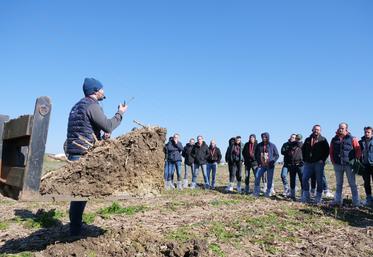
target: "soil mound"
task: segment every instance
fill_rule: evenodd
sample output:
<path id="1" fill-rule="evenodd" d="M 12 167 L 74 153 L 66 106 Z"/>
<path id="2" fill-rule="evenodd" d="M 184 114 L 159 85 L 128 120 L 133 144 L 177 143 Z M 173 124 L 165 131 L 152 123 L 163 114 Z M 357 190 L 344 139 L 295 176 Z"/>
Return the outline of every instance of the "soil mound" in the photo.
<path id="1" fill-rule="evenodd" d="M 141 196 L 158 195 L 163 187 L 163 178 L 164 156 L 163 148 L 166 136 L 166 129 L 158 127 L 147 127 L 138 129 L 112 140 L 99 141 L 78 161 L 69 163 L 65 166 L 48 174 L 42 179 L 41 184 L 40 191 L 42 195 L 58 195 L 80 197 L 86 197 L 101 198 L 107 196 Z"/>
<path id="2" fill-rule="evenodd" d="M 203 240 L 191 240 L 183 244 L 180 244 L 176 242 L 166 242 L 157 235 L 149 233 L 147 230 L 139 228 L 133 228 L 128 230 L 123 228 L 114 231 L 110 231 L 96 238 L 88 238 L 73 242 L 60 243 L 49 246 L 46 250 L 42 252 L 42 256 L 95 256 L 116 256 L 131 257 L 136 256 L 159 257 L 191 257 L 214 256 L 208 252 L 207 242 Z"/>

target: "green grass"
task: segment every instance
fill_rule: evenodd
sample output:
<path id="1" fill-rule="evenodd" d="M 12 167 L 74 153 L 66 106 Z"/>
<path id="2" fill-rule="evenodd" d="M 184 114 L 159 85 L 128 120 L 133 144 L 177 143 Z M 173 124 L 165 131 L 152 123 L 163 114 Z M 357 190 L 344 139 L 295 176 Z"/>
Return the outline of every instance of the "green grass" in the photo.
<path id="1" fill-rule="evenodd" d="M 220 257 L 223 257 L 227 256 L 225 254 L 221 249 L 221 247 L 217 244 L 213 243 L 209 245 L 209 249 L 215 254 Z"/>
<path id="2" fill-rule="evenodd" d="M 133 215 L 137 213 L 142 212 L 148 209 L 149 208 L 143 205 L 134 206 L 122 207 L 117 202 L 113 202 L 111 206 L 104 208 L 100 209 L 98 212 L 98 214 L 104 218 L 108 218 L 113 215 Z"/>
<path id="3" fill-rule="evenodd" d="M 239 200 L 229 199 L 215 199 L 210 202 L 210 205 L 217 207 L 225 205 L 236 205 L 240 203 L 240 201 Z"/>
<path id="4" fill-rule="evenodd" d="M 60 222 L 59 220 L 64 217 L 64 213 L 53 209 L 47 212 L 43 210 L 40 211 L 32 217 L 28 218 L 24 218 L 18 217 L 14 218 L 13 221 L 23 224 L 23 226 L 30 229 L 34 229 L 47 228 L 52 227 L 56 225 Z"/>
<path id="5" fill-rule="evenodd" d="M 94 223 L 96 216 L 97 216 L 96 213 L 84 213 L 83 216 L 83 222 L 89 225 Z"/>
<path id="6" fill-rule="evenodd" d="M 167 235 L 166 234 L 166 239 L 172 240 L 176 241 L 180 243 L 185 243 L 197 237 L 195 233 L 191 230 L 194 229 L 188 226 L 184 226 L 178 228 Z"/>
<path id="7" fill-rule="evenodd" d="M 3 221 L 1 222 L 0 223 L 0 231 L 6 230 L 9 226 L 9 223 L 7 221 Z"/>

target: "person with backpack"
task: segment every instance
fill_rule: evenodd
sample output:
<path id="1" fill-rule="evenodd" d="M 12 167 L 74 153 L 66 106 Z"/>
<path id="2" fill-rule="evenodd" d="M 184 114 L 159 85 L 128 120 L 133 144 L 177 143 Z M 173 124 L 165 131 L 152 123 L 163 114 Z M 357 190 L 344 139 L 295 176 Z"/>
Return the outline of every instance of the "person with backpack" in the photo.
<path id="1" fill-rule="evenodd" d="M 255 152 L 255 157 L 258 164 L 258 169 L 255 180 L 254 196 L 258 197 L 260 193 L 260 182 L 263 175 L 267 172 L 267 179 L 268 179 L 266 192 L 264 196 L 269 197 L 273 195 L 272 187 L 273 189 L 273 181 L 274 175 L 275 165 L 279 157 L 279 154 L 277 148 L 274 144 L 270 142 L 270 134 L 266 132 L 261 134 L 262 142 L 257 145 Z"/>
<path id="2" fill-rule="evenodd" d="M 371 206 L 373 205 L 373 201 L 371 184 L 371 180 L 373 180 L 373 133 L 372 135 L 373 129 L 369 126 L 364 128 L 364 135 L 359 142 L 362 154 L 361 161 L 365 168 L 363 172 L 364 187 L 366 195 L 366 199 L 364 203 L 364 205 Z"/>
<path id="3" fill-rule="evenodd" d="M 229 185 L 227 189 L 227 191 L 233 192 L 233 185 L 236 178 L 237 184 L 237 188 L 236 188 L 238 193 L 241 193 L 242 170 L 242 162 L 244 161 L 242 153 L 243 147 L 240 136 L 237 136 L 235 139 L 233 144 L 229 147 L 228 147 L 226 155 L 226 159 L 231 165 L 231 167 L 229 177 Z"/>
<path id="4" fill-rule="evenodd" d="M 216 145 L 216 144 L 215 140 L 211 140 L 209 148 L 209 154 L 207 158 L 207 175 L 208 179 L 210 182 L 211 189 L 214 190 L 215 188 L 216 173 L 218 165 L 220 162 L 222 158 L 222 155 L 220 150 Z M 210 178 L 210 174 L 212 175 Z"/>
<path id="5" fill-rule="evenodd" d="M 360 206 L 360 198 L 356 182 L 356 176 L 352 169 L 350 162 L 354 159 L 360 159 L 361 155 L 361 151 L 359 143 L 357 138 L 353 137 L 348 130 L 348 124 L 344 122 L 339 124 L 339 127 L 337 131 L 335 136 L 332 140 L 330 146 L 330 159 L 333 165 L 335 173 L 336 179 L 336 191 L 334 200 L 331 205 L 335 205 L 342 206 L 343 202 L 342 192 L 343 188 L 344 172 L 346 174 L 351 191 L 352 195 L 352 200 L 353 206 L 358 207 Z"/>
<path id="6" fill-rule="evenodd" d="M 289 166 L 291 163 L 289 152 L 291 149 L 291 145 L 294 141 L 295 143 L 296 135 L 297 134 L 291 134 L 290 139 L 289 137 L 288 141 L 283 144 L 281 149 L 281 153 L 284 157 L 284 163 L 281 172 L 281 177 L 284 189 L 283 194 L 286 197 L 288 197 L 290 193 L 289 186 L 287 178 L 289 170 Z"/>
<path id="7" fill-rule="evenodd" d="M 192 182 L 191 189 L 195 189 L 197 185 L 197 180 L 199 172 L 199 169 L 203 169 L 202 170 L 204 181 L 205 189 L 209 189 L 210 186 L 209 181 L 207 175 L 207 160 L 209 153 L 209 149 L 202 136 L 198 136 L 197 138 L 197 142 L 193 147 L 191 153 L 192 156 L 194 160 L 194 166 Z"/>
<path id="8" fill-rule="evenodd" d="M 193 174 L 194 166 L 194 159 L 191 154 L 195 141 L 193 138 L 191 138 L 183 150 L 182 155 L 184 158 L 184 171 L 185 171 L 184 175 L 183 186 L 184 188 L 188 188 L 188 169 L 190 169 Z"/>
<path id="9" fill-rule="evenodd" d="M 245 193 L 248 194 L 250 193 L 250 176 L 251 170 L 252 170 L 254 177 L 254 181 L 255 179 L 256 173 L 258 165 L 257 161 L 255 159 L 255 151 L 257 144 L 256 136 L 253 134 L 251 134 L 247 143 L 245 143 L 242 153 L 244 159 L 245 171 Z"/>

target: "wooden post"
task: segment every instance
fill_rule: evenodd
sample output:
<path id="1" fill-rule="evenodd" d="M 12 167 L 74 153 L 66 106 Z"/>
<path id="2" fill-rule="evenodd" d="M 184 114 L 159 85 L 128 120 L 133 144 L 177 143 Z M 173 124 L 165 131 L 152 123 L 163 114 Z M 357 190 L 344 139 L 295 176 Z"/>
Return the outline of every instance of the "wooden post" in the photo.
<path id="1" fill-rule="evenodd" d="M 19 198 L 22 200 L 32 200 L 32 198 L 39 196 L 39 192 L 40 182 L 42 172 L 45 149 L 46 142 L 48 133 L 48 129 L 51 111 L 51 107 L 52 107 L 50 98 L 45 96 L 46 97 L 39 97 L 36 102 L 33 118 L 32 131 L 30 139 L 27 161 L 24 173 L 23 182 L 23 186 L 21 194 Z"/>

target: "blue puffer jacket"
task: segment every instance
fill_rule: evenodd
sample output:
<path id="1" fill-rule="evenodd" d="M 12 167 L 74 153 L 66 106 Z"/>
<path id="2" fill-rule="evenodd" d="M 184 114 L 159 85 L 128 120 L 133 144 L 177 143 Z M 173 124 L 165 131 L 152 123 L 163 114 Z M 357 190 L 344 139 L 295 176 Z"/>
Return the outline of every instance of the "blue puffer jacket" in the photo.
<path id="1" fill-rule="evenodd" d="M 176 145 L 175 142 L 172 140 L 168 142 L 166 146 L 168 158 L 168 161 L 173 162 L 182 161 L 182 156 L 181 154 L 183 150 L 183 147 L 180 141 Z"/>
<path id="2" fill-rule="evenodd" d="M 366 146 L 366 139 L 364 135 L 359 142 L 361 148 L 362 154 L 362 158 L 363 164 L 373 166 L 373 138 L 371 138 Z"/>
<path id="3" fill-rule="evenodd" d="M 78 102 L 72 109 L 69 116 L 68 126 L 67 133 L 67 142 L 66 140 L 67 146 L 66 153 L 70 155 L 81 155 L 85 153 L 85 150 L 73 144 L 74 141 L 80 145 L 87 146 L 86 143 L 79 139 L 79 136 L 82 136 L 90 142 L 94 142 L 93 134 L 94 132 L 98 139 L 100 136 L 100 129 L 94 128 L 87 114 L 87 110 L 90 105 L 99 103 L 95 100 L 89 97 L 85 97 Z"/>

